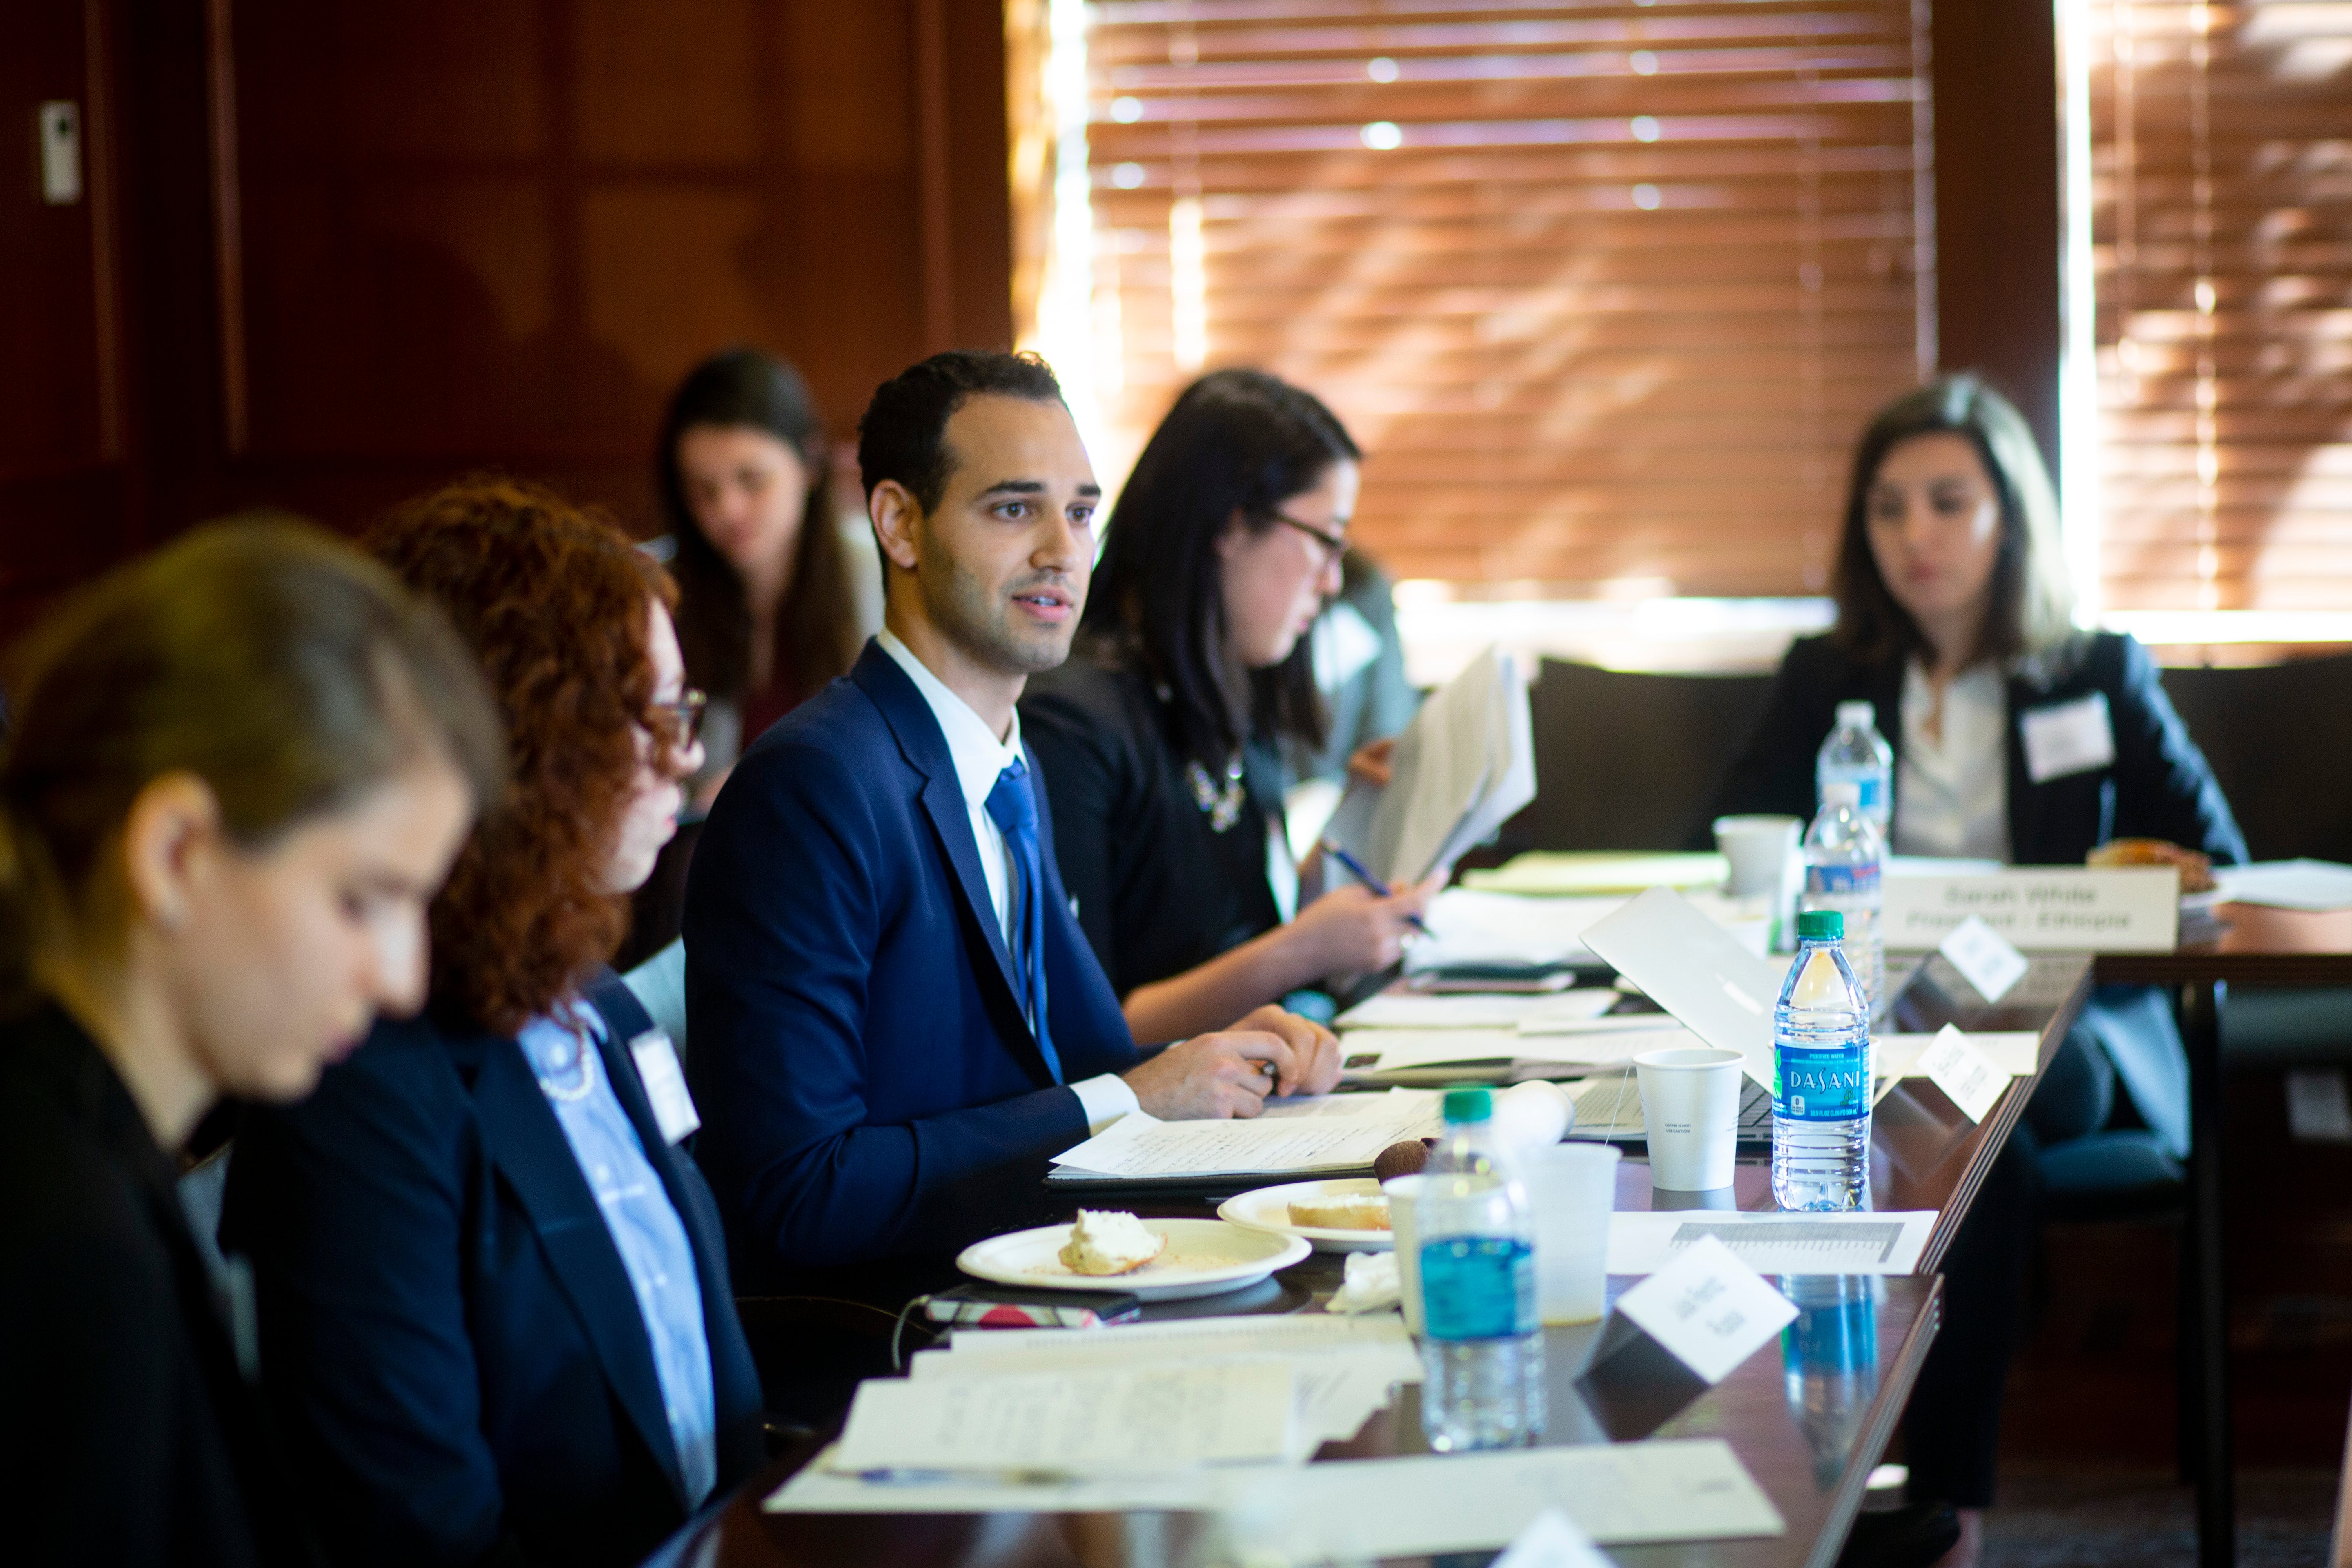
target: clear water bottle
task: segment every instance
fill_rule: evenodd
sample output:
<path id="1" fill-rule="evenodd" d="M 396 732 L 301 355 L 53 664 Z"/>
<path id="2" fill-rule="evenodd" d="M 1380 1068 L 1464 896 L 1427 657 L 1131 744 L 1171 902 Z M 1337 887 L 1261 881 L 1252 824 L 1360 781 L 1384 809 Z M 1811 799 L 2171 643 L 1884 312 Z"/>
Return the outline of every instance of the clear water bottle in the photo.
<path id="1" fill-rule="evenodd" d="M 1430 1448 L 1442 1453 L 1526 1444 L 1543 1432 L 1547 1408 L 1537 1273 L 1525 1192 L 1510 1167 L 1492 1121 L 1492 1096 L 1486 1089 L 1456 1089 L 1444 1096 L 1445 1135 L 1431 1158 L 1415 1207 L 1424 1323 L 1423 1424 Z"/>
<path id="2" fill-rule="evenodd" d="M 1859 809 L 1857 789 L 1850 781 L 1827 785 L 1823 805 L 1803 840 L 1804 884 L 1799 901 L 1799 910 L 1833 910 L 1843 916 L 1844 953 L 1874 1016 L 1884 1003 L 1885 963 L 1882 874 L 1884 838 Z"/>
<path id="3" fill-rule="evenodd" d="M 1861 1207 L 1866 1195 L 1871 1084 L 1869 1015 L 1861 987 L 1841 948 L 1843 919 L 1836 910 L 1807 910 L 1798 916 L 1799 952 L 1774 1010 L 1772 1192 L 1780 1207 L 1793 1211 L 1841 1211 Z"/>
<path id="4" fill-rule="evenodd" d="M 1874 727 L 1874 705 L 1868 700 L 1840 701 L 1836 710 L 1836 727 L 1822 743 L 1817 757 L 1817 798 L 1826 805 L 1831 784 L 1851 781 L 1859 786 L 1859 805 L 1877 828 L 1883 842 L 1891 836 L 1892 777 L 1893 754 L 1891 746 Z"/>

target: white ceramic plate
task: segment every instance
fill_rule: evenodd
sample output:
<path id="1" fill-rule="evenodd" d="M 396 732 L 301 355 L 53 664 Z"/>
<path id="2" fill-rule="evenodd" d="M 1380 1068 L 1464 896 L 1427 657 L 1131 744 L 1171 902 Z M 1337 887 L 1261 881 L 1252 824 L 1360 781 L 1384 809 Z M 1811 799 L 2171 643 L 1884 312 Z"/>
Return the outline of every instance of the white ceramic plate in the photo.
<path id="1" fill-rule="evenodd" d="M 1131 1292 L 1145 1300 L 1175 1300 L 1215 1294 L 1254 1284 L 1308 1256 L 1312 1248 L 1304 1238 L 1278 1236 L 1215 1220 L 1149 1218 L 1142 1222 L 1149 1231 L 1168 1236 L 1170 1245 L 1158 1259 L 1131 1273 L 1108 1277 L 1077 1275 L 1060 1262 L 1056 1255 L 1069 1239 L 1071 1225 L 1058 1224 L 992 1237 L 968 1247 L 956 1259 L 960 1269 L 983 1280 L 1015 1287 Z"/>
<path id="2" fill-rule="evenodd" d="M 1219 1216 L 1235 1225 L 1274 1235 L 1303 1239 L 1319 1251 L 1391 1251 L 1393 1242 L 1391 1232 L 1296 1226 L 1287 1217 L 1291 1200 L 1339 1195 L 1378 1194 L 1381 1184 L 1372 1178 L 1345 1178 L 1298 1182 L 1253 1190 L 1226 1200 L 1219 1208 Z"/>

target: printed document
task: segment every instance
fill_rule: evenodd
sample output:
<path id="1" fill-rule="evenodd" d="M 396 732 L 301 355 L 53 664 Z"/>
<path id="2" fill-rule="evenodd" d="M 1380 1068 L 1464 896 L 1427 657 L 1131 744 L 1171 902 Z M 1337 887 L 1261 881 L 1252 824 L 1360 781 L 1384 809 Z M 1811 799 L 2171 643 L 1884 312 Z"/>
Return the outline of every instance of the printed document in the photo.
<path id="1" fill-rule="evenodd" d="M 1610 1274 L 1645 1275 L 1654 1272 L 1702 1237 L 1713 1237 L 1759 1274 L 1853 1274 L 1908 1275 L 1916 1270 L 1937 1216 L 1933 1211 L 1793 1213 L 1695 1210 L 1691 1211 L 1617 1211 L 1611 1219 L 1607 1269 Z"/>

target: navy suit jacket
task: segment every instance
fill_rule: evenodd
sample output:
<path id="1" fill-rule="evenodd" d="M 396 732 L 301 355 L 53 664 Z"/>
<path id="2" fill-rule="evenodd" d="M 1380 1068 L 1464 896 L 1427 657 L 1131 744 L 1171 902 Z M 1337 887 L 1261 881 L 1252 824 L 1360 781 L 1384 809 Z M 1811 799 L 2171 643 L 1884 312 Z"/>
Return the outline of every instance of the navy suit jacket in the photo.
<path id="1" fill-rule="evenodd" d="M 384 1023 L 299 1107 L 249 1110 L 237 1135 L 221 1228 L 225 1249 L 247 1256 L 256 1273 L 264 1390 L 285 1423 L 323 1542 L 337 1562 L 394 1564 L 495 1561 L 633 1564 L 690 1516 L 649 1342 L 629 1277 L 563 1131 L 516 1042 L 485 1034 L 446 1034 L 424 1019 Z M 712 1364 L 719 1493 L 745 1479 L 762 1459 L 760 1384 L 733 1308 L 719 1216 L 693 1162 L 662 1140 L 626 1044 L 652 1024 L 616 980 L 589 996 L 609 1025 L 601 1061 L 694 1247 Z"/>
<path id="2" fill-rule="evenodd" d="M 2008 677 L 2007 802 L 2012 860 L 2021 865 L 2081 865 L 2090 850 L 2116 837 L 2153 837 L 2204 852 L 2220 863 L 2242 862 L 2245 844 L 2209 766 L 2167 699 L 2157 668 L 2144 648 L 2126 634 L 2101 633 L 2084 637 Z M 1895 751 L 1897 789 L 1904 733 L 1900 705 L 1906 664 L 1899 658 L 1866 664 L 1843 652 L 1827 636 L 1798 639 L 1783 660 L 1765 716 L 1733 769 L 1710 815 L 1771 812 L 1810 820 L 1816 813 L 1815 760 L 1842 700 L 1869 700 L 1874 705 L 1876 728 Z M 2034 783 L 2029 772 L 2017 719 L 2031 709 L 2080 700 L 2095 692 L 2105 695 L 2116 754 L 2110 764 Z"/>
<path id="3" fill-rule="evenodd" d="M 1044 1218 L 1039 1185 L 1051 1155 L 1085 1139 L 1088 1128 L 1076 1093 L 1055 1084 L 1024 1017 L 948 743 L 920 690 L 887 654 L 870 642 L 853 669 L 765 733 L 738 763 L 706 826 L 690 872 L 685 919 L 690 1079 L 704 1122 L 695 1149 L 728 1218 L 739 1281 L 746 1294 L 806 1286 L 811 1270 L 936 1256 L 1006 1227 Z M 1039 795 L 1049 1029 L 1067 1082 L 1128 1069 L 1139 1059 L 1115 996 L 1067 905 L 1034 757 L 1028 774 Z"/>

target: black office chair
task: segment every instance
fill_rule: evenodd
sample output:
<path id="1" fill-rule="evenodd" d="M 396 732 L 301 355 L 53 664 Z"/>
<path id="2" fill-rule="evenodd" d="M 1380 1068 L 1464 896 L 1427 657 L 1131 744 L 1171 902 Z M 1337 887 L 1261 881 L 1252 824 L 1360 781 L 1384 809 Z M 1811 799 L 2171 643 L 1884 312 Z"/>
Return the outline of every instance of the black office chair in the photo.
<path id="1" fill-rule="evenodd" d="M 1530 700 L 1539 794 L 1527 814 L 1528 847 L 1556 850 L 1671 850 L 1706 836 L 1706 815 L 1733 762 L 1762 716 L 1771 682 L 1767 675 L 1685 675 L 1620 672 L 1569 661 L 1545 659 Z"/>
<path id="2" fill-rule="evenodd" d="M 2210 764 L 2257 860 L 2307 857 L 2352 862 L 2352 738 L 2339 716 L 2352 710 L 2352 654 L 2258 668 L 2168 669 L 2162 677 L 2168 694 Z M 2224 1058 L 2232 1068 L 2284 1067 L 2352 1062 L 2352 990 L 2232 986 L 2220 1022 Z"/>

